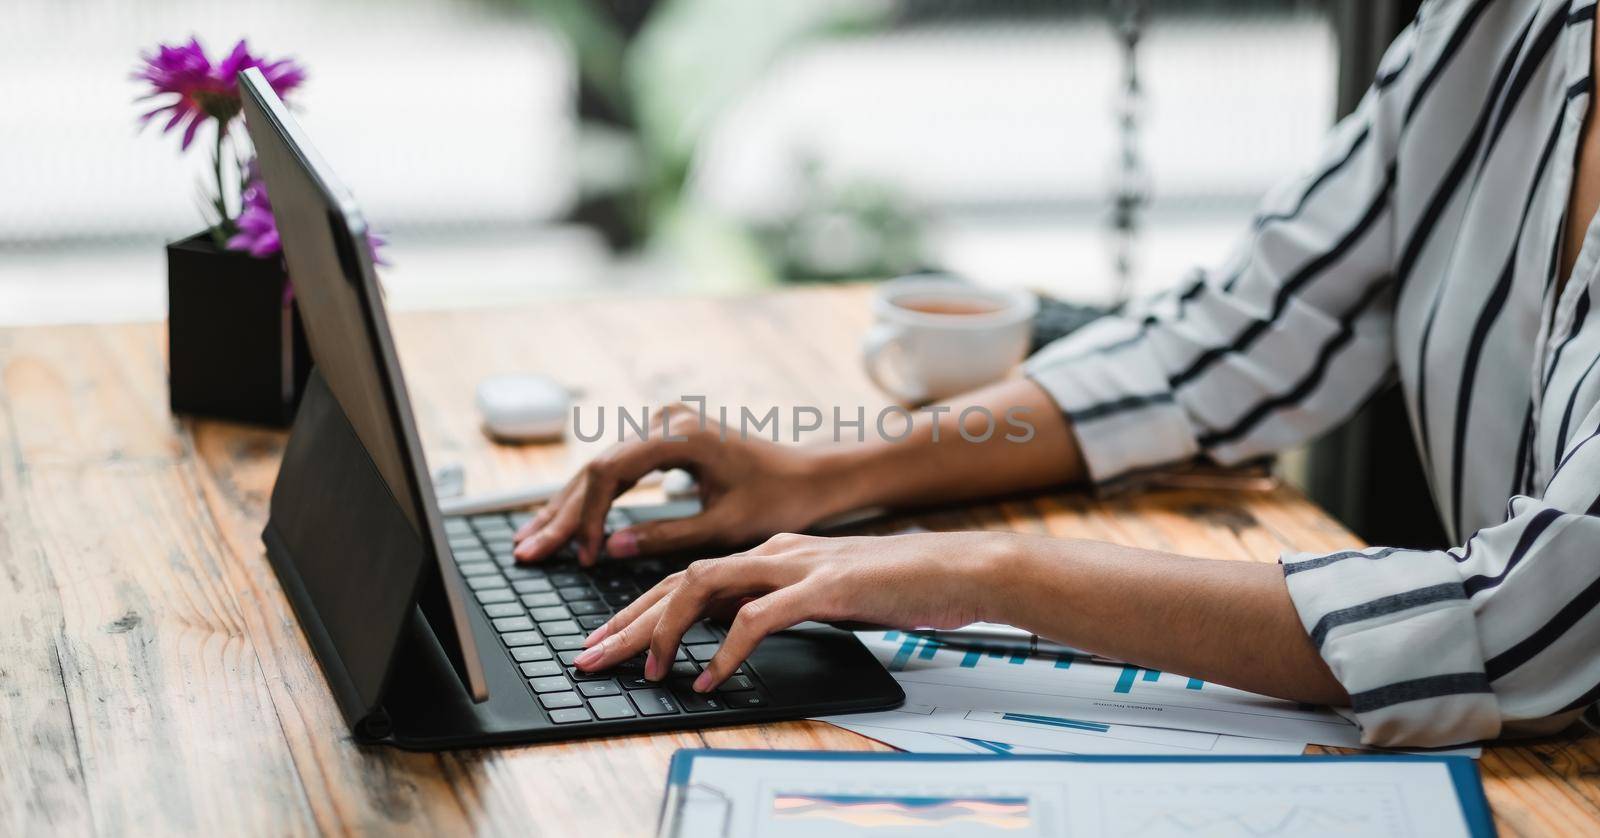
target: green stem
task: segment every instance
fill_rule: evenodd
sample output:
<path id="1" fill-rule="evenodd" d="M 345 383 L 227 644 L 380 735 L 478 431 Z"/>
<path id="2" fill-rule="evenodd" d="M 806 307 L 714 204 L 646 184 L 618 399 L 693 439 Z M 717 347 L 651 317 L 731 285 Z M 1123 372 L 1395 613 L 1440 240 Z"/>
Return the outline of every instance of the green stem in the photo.
<path id="1" fill-rule="evenodd" d="M 212 232 L 219 247 L 224 246 L 228 236 L 230 223 L 224 191 L 223 168 L 223 157 L 228 125 L 226 121 L 218 121 L 214 154 L 215 202 L 218 221 Z"/>

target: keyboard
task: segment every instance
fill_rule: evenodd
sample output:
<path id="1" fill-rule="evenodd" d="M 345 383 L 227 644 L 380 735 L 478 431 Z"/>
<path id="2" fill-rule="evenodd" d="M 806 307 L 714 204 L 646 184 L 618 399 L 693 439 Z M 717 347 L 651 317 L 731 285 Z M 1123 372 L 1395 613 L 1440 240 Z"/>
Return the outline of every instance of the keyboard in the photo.
<path id="1" fill-rule="evenodd" d="M 770 698 L 755 670 L 745 663 L 713 693 L 697 694 L 690 686 L 722 641 L 722 629 L 703 620 L 686 631 L 666 679 L 658 682 L 644 679 L 642 654 L 600 674 L 580 672 L 572 662 L 583 650 L 583 638 L 657 582 L 687 564 L 654 560 L 604 561 L 588 569 L 578 565 L 571 545 L 537 565 L 518 565 L 512 554 L 514 531 L 531 517 L 523 513 L 447 517 L 444 523 L 452 554 L 463 581 L 498 636 L 502 650 L 520 670 L 529 693 L 551 722 L 558 725 L 767 707 Z M 631 524 L 625 512 L 613 510 L 607 522 L 608 532 Z"/>

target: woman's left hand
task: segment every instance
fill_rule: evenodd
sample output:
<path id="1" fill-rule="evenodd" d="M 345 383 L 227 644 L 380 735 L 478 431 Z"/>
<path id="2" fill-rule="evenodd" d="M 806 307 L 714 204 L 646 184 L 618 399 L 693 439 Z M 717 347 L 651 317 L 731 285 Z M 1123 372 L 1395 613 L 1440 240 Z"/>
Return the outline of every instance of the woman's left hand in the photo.
<path id="1" fill-rule="evenodd" d="M 644 676 L 655 681 L 666 676 L 683 633 L 704 616 L 735 614 L 728 635 L 692 686 L 699 692 L 710 691 L 734 672 L 765 636 L 805 621 L 857 621 L 899 628 L 954 628 L 994 616 L 989 611 L 997 581 L 1008 577 L 997 569 L 1019 550 L 1022 537 L 1002 532 L 917 533 L 883 537 L 827 538 L 782 534 L 747 552 L 719 559 L 702 560 L 663 580 L 586 638 L 587 651 L 574 661 L 584 671 L 603 670 L 648 649 Z"/>

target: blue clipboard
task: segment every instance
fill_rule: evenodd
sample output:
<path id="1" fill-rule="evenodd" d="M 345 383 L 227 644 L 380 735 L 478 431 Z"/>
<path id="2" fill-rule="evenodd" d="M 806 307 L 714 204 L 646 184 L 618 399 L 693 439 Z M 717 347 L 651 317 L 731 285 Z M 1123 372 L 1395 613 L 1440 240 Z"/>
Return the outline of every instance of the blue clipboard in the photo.
<path id="1" fill-rule="evenodd" d="M 682 749 L 675 753 L 670 763 L 667 787 L 659 821 L 659 835 L 670 834 L 676 802 L 682 801 L 697 759 L 707 757 L 729 757 L 748 760 L 810 761 L 819 763 L 862 762 L 902 763 L 917 762 L 972 763 L 1031 761 L 1096 764 L 1185 763 L 1286 763 L 1299 764 L 1325 762 L 1341 764 L 1399 762 L 1442 764 L 1447 770 L 1470 835 L 1474 838 L 1491 838 L 1497 834 L 1475 761 L 1463 756 L 1405 755 L 1384 754 L 1378 755 L 1234 756 L 1199 757 L 1177 756 L 919 754 L 893 752 L 804 751 L 766 751 L 731 749 Z"/>

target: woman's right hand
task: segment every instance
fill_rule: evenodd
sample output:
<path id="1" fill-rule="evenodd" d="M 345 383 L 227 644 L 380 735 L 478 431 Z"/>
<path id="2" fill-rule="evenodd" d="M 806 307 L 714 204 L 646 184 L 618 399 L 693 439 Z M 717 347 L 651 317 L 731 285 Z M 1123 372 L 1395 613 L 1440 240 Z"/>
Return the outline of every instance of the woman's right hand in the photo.
<path id="1" fill-rule="evenodd" d="M 606 553 L 618 559 L 698 548 L 724 548 L 757 542 L 775 533 L 803 530 L 837 511 L 840 497 L 835 484 L 839 469 L 815 449 L 786 446 L 760 439 L 742 439 L 734 428 L 724 433 L 715 422 L 684 406 L 668 410 L 666 421 L 653 423 L 649 438 L 616 444 L 588 464 L 515 535 L 514 556 L 524 562 L 540 561 L 574 540 L 581 565 L 592 565 L 599 557 L 606 515 L 614 499 L 651 471 L 680 468 L 692 473 L 698 484 L 703 511 L 692 517 L 637 524 L 612 534 L 604 543 Z"/>

